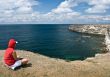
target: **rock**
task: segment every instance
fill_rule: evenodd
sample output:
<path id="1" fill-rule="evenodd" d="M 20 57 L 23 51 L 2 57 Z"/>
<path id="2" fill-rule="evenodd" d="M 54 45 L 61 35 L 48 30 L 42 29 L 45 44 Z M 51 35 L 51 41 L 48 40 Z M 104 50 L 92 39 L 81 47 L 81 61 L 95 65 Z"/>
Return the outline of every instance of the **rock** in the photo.
<path id="1" fill-rule="evenodd" d="M 100 25 L 95 25 L 89 24 L 91 25 L 71 25 L 69 28 L 69 30 L 77 32 L 85 33 L 90 34 L 94 34 L 101 35 L 105 35 L 105 34 L 107 30 L 107 28 L 110 28 L 110 25 L 104 25 L 98 24 Z"/>

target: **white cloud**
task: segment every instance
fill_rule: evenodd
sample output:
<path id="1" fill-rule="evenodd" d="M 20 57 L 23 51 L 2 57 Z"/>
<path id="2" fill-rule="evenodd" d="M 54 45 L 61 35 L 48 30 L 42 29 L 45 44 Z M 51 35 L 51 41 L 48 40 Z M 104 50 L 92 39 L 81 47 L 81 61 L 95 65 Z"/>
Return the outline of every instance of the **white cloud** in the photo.
<path id="1" fill-rule="evenodd" d="M 74 13 L 73 7 L 74 8 L 76 6 L 78 6 L 78 2 L 79 3 L 83 1 L 85 0 L 66 0 L 62 2 L 61 3 L 57 8 L 56 8 L 51 11 L 54 13 Z M 76 15 L 76 12 L 75 13 Z M 78 12 L 78 14 L 79 14 L 79 13 Z"/>
<path id="2" fill-rule="evenodd" d="M 80 16 L 79 18 L 85 20 L 89 19 L 89 20 L 102 21 L 102 22 L 105 21 L 110 21 L 110 15 L 101 16 L 99 15 L 82 15 L 84 16 Z"/>
<path id="3" fill-rule="evenodd" d="M 33 16 L 32 15 L 34 12 L 32 7 L 36 5 L 38 5 L 38 1 L 30 0 L 1 0 L 0 3 L 0 8 L 1 6 L 0 11 L 0 19 L 1 19 L 0 23 L 1 21 L 4 22 L 2 21 L 7 22 L 16 22 L 14 21 L 18 22 L 31 21 Z"/>
<path id="4" fill-rule="evenodd" d="M 89 4 L 90 5 L 92 5 L 92 7 L 88 8 L 86 11 L 86 12 L 91 13 L 102 12 L 106 12 L 106 9 L 110 8 L 108 7 L 110 3 L 109 1 L 110 1 L 110 0 L 107 1 L 105 0 L 101 0 L 104 2 L 100 2 L 96 0 L 89 0 L 91 1 L 85 0 L 66 0 L 60 3 L 57 7 L 52 9 L 50 12 L 46 13 L 43 14 L 35 10 L 33 10 L 33 6 L 35 6 L 39 4 L 39 2 L 34 0 L 1 0 L 0 3 L 0 23 L 67 23 L 65 22 L 72 23 L 79 22 L 79 23 L 84 21 L 88 22 L 86 21 L 90 20 L 90 22 L 95 21 L 110 21 L 110 16 L 105 15 L 107 16 L 91 15 L 82 15 L 81 12 L 77 12 L 73 9 L 77 6 L 81 6 L 78 4 L 85 2 Z M 97 4 L 101 3 L 100 4 L 100 5 Z"/>
<path id="5" fill-rule="evenodd" d="M 16 12 L 19 13 L 28 13 L 32 12 L 32 8 L 30 7 L 21 7 L 17 9 Z"/>
<path id="6" fill-rule="evenodd" d="M 71 8 L 76 5 L 78 5 L 76 3 L 72 4 L 70 2 L 71 0 L 68 1 L 66 0 L 65 1 L 61 3 L 58 7 L 52 10 L 52 12 L 57 13 L 64 13 L 73 12 L 73 10 Z"/>
<path id="7" fill-rule="evenodd" d="M 87 5 L 92 5 L 90 8 L 86 9 L 86 12 L 91 13 L 102 13 L 106 12 L 106 10 L 110 8 L 110 0 L 100 0 L 102 1 L 94 0 L 65 0 L 65 1 L 61 3 L 58 7 L 52 10 L 50 14 L 56 14 L 52 16 L 54 17 L 52 18 L 56 18 L 53 16 L 57 15 L 59 15 L 55 17 L 57 18 L 55 19 L 60 20 L 62 19 L 62 21 L 65 20 L 69 20 L 69 21 L 73 20 L 74 23 L 75 19 L 77 21 L 81 20 L 81 22 L 86 21 L 92 22 L 93 20 L 94 22 L 97 21 L 95 22 L 99 21 L 103 22 L 104 21 L 110 21 L 110 16 L 108 15 L 101 16 L 99 15 L 82 15 L 81 13 L 77 12 L 74 10 L 75 6 L 81 6 L 79 4 L 84 2 L 85 3 L 89 4 Z"/>
<path id="8" fill-rule="evenodd" d="M 62 22 L 66 20 L 70 20 L 79 16 L 80 16 L 80 13 L 79 12 L 75 12 L 72 8 L 76 6 L 77 6 L 78 2 L 80 2 L 80 0 L 66 0 L 62 2 L 57 6 L 57 8 L 52 9 L 51 12 L 50 11 L 47 15 L 46 13 L 47 17 L 50 17 L 52 21 L 56 21 L 55 20 Z"/>
<path id="9" fill-rule="evenodd" d="M 0 15 L 2 21 L 7 22 L 55 22 L 59 21 L 63 22 L 64 20 L 71 19 L 74 17 L 76 17 L 80 15 L 78 12 L 74 12 L 72 9 L 72 7 L 76 6 L 77 4 L 78 3 L 74 3 L 75 2 L 77 1 L 71 0 L 66 0 L 63 2 L 61 2 L 61 3 L 57 8 L 53 9 L 49 12 L 44 14 L 39 13 L 36 11 L 34 11 L 32 7 L 35 5 L 34 0 L 8 0 L 8 3 L 7 0 L 3 0 L 5 1 L 0 1 L 0 4 L 6 4 L 7 6 L 6 8 L 5 5 L 1 5 L 3 6 L 0 5 L 0 6 L 5 8 L 2 9 L 2 11 L 0 11 L 1 15 L 0 13 L 1 17 Z M 35 3 L 38 4 L 38 2 Z M 73 3 L 75 4 L 73 6 Z M 3 12 L 3 15 L 2 13 Z"/>
<path id="10" fill-rule="evenodd" d="M 101 1 L 97 0 L 92 0 L 88 1 L 88 4 L 92 6 L 92 7 L 89 8 L 85 11 L 88 13 L 105 13 L 108 8 L 109 10 L 110 6 L 110 0 L 99 0 Z"/>
<path id="11" fill-rule="evenodd" d="M 0 8 L 0 11 L 14 10 L 15 11 L 15 10 L 18 10 L 19 8 L 24 8 L 25 7 L 25 8 L 30 8 L 33 9 L 31 7 L 35 5 L 35 3 L 34 4 L 32 0 L 0 0 L 0 6 L 1 8 Z M 39 4 L 36 2 L 36 5 Z M 34 1 L 35 2 L 35 1 Z"/>

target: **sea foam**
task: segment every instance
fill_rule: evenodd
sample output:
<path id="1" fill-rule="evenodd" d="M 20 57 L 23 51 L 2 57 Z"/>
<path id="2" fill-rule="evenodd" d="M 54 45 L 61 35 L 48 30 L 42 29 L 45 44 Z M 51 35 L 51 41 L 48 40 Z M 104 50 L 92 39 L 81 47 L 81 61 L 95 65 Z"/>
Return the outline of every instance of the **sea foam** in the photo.
<path id="1" fill-rule="evenodd" d="M 107 29 L 107 31 L 105 35 L 105 43 L 107 47 L 107 50 L 110 51 L 110 29 Z"/>

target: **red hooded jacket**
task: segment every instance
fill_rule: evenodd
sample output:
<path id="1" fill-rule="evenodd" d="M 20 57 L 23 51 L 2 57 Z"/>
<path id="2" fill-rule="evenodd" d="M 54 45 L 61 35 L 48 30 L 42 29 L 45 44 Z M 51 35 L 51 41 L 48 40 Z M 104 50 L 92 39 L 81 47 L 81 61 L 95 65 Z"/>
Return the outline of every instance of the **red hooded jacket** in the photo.
<path id="1" fill-rule="evenodd" d="M 12 53 L 14 52 L 15 44 L 16 46 L 16 41 L 14 39 L 10 39 L 8 46 L 8 47 L 5 52 L 4 56 L 4 60 L 5 64 L 9 65 L 9 66 L 13 65 L 16 61 L 13 56 Z"/>

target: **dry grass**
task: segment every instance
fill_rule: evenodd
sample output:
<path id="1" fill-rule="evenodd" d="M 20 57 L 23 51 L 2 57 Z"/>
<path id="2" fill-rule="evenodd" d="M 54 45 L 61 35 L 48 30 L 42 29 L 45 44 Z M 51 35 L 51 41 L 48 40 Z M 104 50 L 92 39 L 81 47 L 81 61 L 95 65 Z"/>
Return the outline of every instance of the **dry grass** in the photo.
<path id="1" fill-rule="evenodd" d="M 1 50 L 0 53 L 0 77 L 110 77 L 110 53 L 108 53 L 100 55 L 100 54 L 93 58 L 89 58 L 83 61 L 73 61 L 67 62 L 63 60 L 51 58 L 37 54 L 35 54 L 31 52 L 19 50 L 17 50 L 17 52 L 20 56 L 25 57 L 30 59 L 30 61 L 28 65 L 20 68 L 15 71 L 9 69 L 3 65 L 2 61 L 3 53 L 5 52 Z"/>

